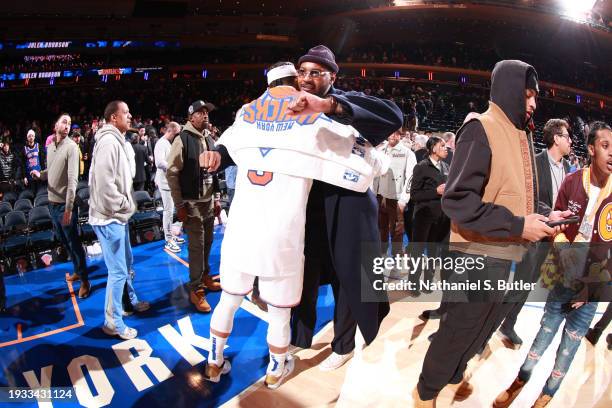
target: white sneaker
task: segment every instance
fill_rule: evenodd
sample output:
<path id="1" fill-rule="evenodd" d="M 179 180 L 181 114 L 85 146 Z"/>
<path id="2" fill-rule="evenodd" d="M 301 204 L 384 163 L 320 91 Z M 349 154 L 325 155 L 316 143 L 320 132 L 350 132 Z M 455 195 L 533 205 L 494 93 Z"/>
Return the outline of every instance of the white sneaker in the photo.
<path id="1" fill-rule="evenodd" d="M 293 371 L 295 366 L 295 361 L 293 357 L 289 354 L 287 354 L 282 374 L 278 378 L 270 373 L 267 374 L 265 380 L 265 385 L 270 389 L 276 389 L 282 384 L 283 380 L 287 378 Z"/>
<path id="2" fill-rule="evenodd" d="M 173 239 L 176 244 L 181 244 L 185 243 L 185 239 L 179 236 L 174 236 Z"/>
<path id="3" fill-rule="evenodd" d="M 319 365 L 319 369 L 322 371 L 332 371 L 337 369 L 343 365 L 349 360 L 353 357 L 354 352 L 352 350 L 350 353 L 342 355 L 338 354 L 334 352 L 323 361 Z"/>
<path id="4" fill-rule="evenodd" d="M 205 369 L 205 377 L 207 381 L 218 383 L 220 380 L 221 376 L 226 374 L 230 372 L 231 368 L 231 364 L 228 360 L 224 359 L 224 363 L 220 368 L 207 362 Z"/>
<path id="5" fill-rule="evenodd" d="M 110 336 L 118 336 L 123 339 L 126 340 L 132 339 L 137 337 L 137 330 L 126 326 L 123 332 L 119 333 L 116 329 L 111 329 L 104 325 L 103 325 L 102 329 L 104 333 Z"/>
<path id="6" fill-rule="evenodd" d="M 169 240 L 168 242 L 167 240 L 164 248 L 169 251 L 175 253 L 177 253 L 181 251 L 180 247 L 178 246 L 174 240 Z"/>

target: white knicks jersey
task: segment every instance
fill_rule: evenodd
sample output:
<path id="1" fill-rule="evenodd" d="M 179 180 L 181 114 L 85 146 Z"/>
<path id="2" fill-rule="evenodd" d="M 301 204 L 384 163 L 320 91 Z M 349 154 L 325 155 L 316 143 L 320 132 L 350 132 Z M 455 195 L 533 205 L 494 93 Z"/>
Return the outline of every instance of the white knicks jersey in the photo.
<path id="1" fill-rule="evenodd" d="M 221 259 L 220 268 L 221 274 L 239 272 L 256 276 L 275 277 L 288 276 L 304 272 L 304 242 L 307 200 L 312 184 L 312 180 L 278 173 L 260 172 L 244 167 L 238 167 L 235 195 L 232 202 L 221 248 Z"/>

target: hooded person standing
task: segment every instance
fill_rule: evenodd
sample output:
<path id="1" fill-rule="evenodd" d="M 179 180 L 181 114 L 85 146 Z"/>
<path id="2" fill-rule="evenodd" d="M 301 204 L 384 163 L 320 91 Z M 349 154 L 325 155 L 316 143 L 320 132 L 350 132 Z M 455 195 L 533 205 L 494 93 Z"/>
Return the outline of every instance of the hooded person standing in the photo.
<path id="1" fill-rule="evenodd" d="M 148 302 L 139 302 L 132 285 L 132 274 L 133 258 L 129 234 L 129 220 L 136 210 L 136 206 L 133 196 L 133 186 L 130 157 L 124 135 L 130 127 L 131 117 L 128 106 L 125 102 L 116 100 L 109 103 L 105 108 L 104 115 L 106 123 L 96 134 L 96 143 L 93 151 L 89 183 L 90 190 L 89 211 L 89 220 L 100 243 L 105 264 L 108 270 L 108 279 L 105 298 L 103 332 L 111 337 L 116 335 L 123 339 L 134 339 L 137 335 L 137 330 L 126 325 L 123 320 L 125 308 L 121 303 L 125 285 L 127 290 L 127 297 L 135 311 L 142 312 L 149 308 Z"/>
<path id="2" fill-rule="evenodd" d="M 561 228 L 549 228 L 545 222 L 571 216 L 570 212 L 551 211 L 550 207 L 538 201 L 536 174 L 532 140 L 525 129 L 531 120 L 536 108 L 536 98 L 539 90 L 537 73 L 532 66 L 517 60 L 506 60 L 497 63 L 492 73 L 489 109 L 466 122 L 458 132 L 455 153 L 442 200 L 442 208 L 451 220 L 450 250 L 456 261 L 480 263 L 485 267 L 465 271 L 470 282 L 483 282 L 489 279 L 495 289 L 500 281 L 507 282 L 512 264 L 521 261 L 526 251 L 525 244 L 551 236 Z M 462 378 L 468 362 L 486 343 L 490 336 L 507 313 L 509 306 L 503 303 L 504 290 L 468 291 L 466 300 L 447 304 L 440 327 L 427 352 L 417 386 L 413 393 L 415 407 L 435 407 L 437 395 L 448 384 L 461 384 L 455 395 L 455 400 L 463 400 L 472 393 L 474 387 Z M 452 273 L 451 279 L 459 279 L 459 273 Z"/>

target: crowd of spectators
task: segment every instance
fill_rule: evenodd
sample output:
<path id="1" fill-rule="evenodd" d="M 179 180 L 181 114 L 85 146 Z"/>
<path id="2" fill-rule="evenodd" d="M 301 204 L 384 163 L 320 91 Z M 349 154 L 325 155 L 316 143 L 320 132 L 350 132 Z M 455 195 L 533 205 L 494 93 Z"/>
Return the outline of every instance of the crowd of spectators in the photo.
<path id="1" fill-rule="evenodd" d="M 386 45 L 371 45 L 338 50 L 337 61 L 354 62 L 408 64 L 426 65 L 490 71 L 496 62 L 502 59 L 517 59 L 528 60 L 537 68 L 541 78 L 546 81 L 605 94 L 611 89 L 612 78 L 605 68 L 581 61 L 573 62 L 554 54 L 547 55 L 527 54 L 519 50 L 515 51 L 494 49 L 479 45 L 468 45 L 460 43 L 440 43 L 424 46 L 417 43 L 403 42 L 396 42 Z M 215 50 L 192 52 L 184 49 L 159 52 L 136 51 L 128 55 L 93 56 L 43 61 L 7 61 L 0 69 L 0 73 L 10 73 L 44 71 L 58 71 L 66 69 L 96 69 L 116 67 L 150 67 L 155 66 L 164 68 L 191 65 L 240 63 L 245 64 L 267 64 L 271 61 L 280 60 L 291 60 L 292 56 L 290 52 L 282 48 L 257 50 Z"/>
<path id="2" fill-rule="evenodd" d="M 0 113 L 0 141 L 5 145 L 0 153 L 0 181 L 13 180 L 18 187 L 23 187 L 23 152 L 28 130 L 33 129 L 37 142 L 44 146 L 52 129 L 52 123 L 61 112 L 68 112 L 72 117 L 72 128 L 71 135 L 81 148 L 83 167 L 82 177 L 86 178 L 93 145 L 93 134 L 100 119 L 105 101 L 120 98 L 127 101 L 133 110 L 135 134 L 141 126 L 144 137 L 128 136 L 141 143 L 147 144 L 151 154 L 156 139 L 164 132 L 164 126 L 171 121 L 185 123 L 186 114 L 185 109 L 194 98 L 200 98 L 212 102 L 217 108 L 211 115 L 211 130 L 216 136 L 232 123 L 236 110 L 245 103 L 255 98 L 263 88 L 264 84 L 251 80 L 219 81 L 194 81 L 178 79 L 156 81 L 143 88 L 142 83 L 129 80 L 112 82 L 92 89 L 81 87 L 31 90 L 26 92 L 6 92 L 0 94 L 0 102 L 4 108 Z M 394 100 L 403 111 L 405 129 L 416 133 L 433 132 L 437 133 L 456 132 L 468 112 L 483 112 L 487 106 L 487 90 L 475 88 L 460 89 L 449 86 L 428 86 L 412 83 L 356 78 L 340 78 L 336 84 L 339 89 L 359 90 L 369 94 Z M 571 125 L 576 156 L 584 156 L 584 124 L 596 119 L 607 119 L 597 112 L 590 112 L 541 99 L 536 117 L 536 146 L 544 122 L 551 117 L 565 118 Z M 147 171 L 146 186 L 151 187 L 152 172 Z"/>

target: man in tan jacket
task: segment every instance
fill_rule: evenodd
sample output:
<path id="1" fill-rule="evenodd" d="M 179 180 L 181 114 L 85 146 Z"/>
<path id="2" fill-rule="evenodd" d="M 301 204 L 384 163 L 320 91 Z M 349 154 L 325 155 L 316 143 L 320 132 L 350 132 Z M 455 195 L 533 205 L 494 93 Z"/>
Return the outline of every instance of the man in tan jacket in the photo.
<path id="1" fill-rule="evenodd" d="M 215 176 L 206 172 L 200 168 L 199 161 L 200 153 L 214 148 L 214 141 L 203 134 L 208 122 L 208 113 L 214 109 L 214 105 L 198 100 L 191 104 L 188 109 L 189 118 L 180 134 L 174 140 L 167 158 L 168 166 L 166 176 L 173 200 L 176 206 L 178 219 L 183 222 L 188 236 L 188 252 L 190 281 L 188 285 L 190 293 L 190 300 L 199 312 L 210 312 L 211 308 L 206 299 L 204 290 L 220 291 L 220 283 L 210 278 L 210 266 L 208 261 L 213 239 L 214 216 L 220 212 L 218 181 Z"/>

